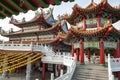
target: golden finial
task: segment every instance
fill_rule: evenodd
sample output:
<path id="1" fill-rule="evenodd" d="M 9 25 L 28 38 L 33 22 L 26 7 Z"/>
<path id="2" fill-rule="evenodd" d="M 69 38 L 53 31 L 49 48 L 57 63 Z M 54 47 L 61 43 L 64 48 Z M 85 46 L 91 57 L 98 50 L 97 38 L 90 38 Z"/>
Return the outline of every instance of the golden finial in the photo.
<path id="1" fill-rule="evenodd" d="M 108 2 L 108 0 L 101 0 L 101 2 Z"/>
<path id="2" fill-rule="evenodd" d="M 95 0 L 91 0 L 91 3 L 95 2 L 93 1 Z"/>

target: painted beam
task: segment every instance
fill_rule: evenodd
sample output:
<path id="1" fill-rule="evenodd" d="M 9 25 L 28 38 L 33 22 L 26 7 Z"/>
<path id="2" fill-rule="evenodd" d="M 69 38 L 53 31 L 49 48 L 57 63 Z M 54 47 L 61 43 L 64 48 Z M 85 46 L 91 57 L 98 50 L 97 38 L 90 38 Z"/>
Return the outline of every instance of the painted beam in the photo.
<path id="1" fill-rule="evenodd" d="M 39 0 L 40 4 L 42 4 L 42 7 L 46 8 L 50 5 L 44 2 L 46 1 L 42 0 Z"/>
<path id="2" fill-rule="evenodd" d="M 70 2 L 73 2 L 75 0 L 70 0 Z"/>
<path id="3" fill-rule="evenodd" d="M 6 14 L 4 11 L 0 11 L 1 14 L 5 16 L 10 17 L 11 15 L 10 14 Z"/>
<path id="4" fill-rule="evenodd" d="M 6 17 L 7 16 L 5 16 L 0 13 L 0 18 L 3 19 Z"/>
<path id="5" fill-rule="evenodd" d="M 18 14 L 18 13 L 9 8 L 9 7 L 5 5 L 1 2 L 0 1 L 0 5 L 11 13 L 14 14 Z"/>
<path id="6" fill-rule="evenodd" d="M 37 7 L 33 6 L 28 0 L 24 0 L 24 1 L 27 5 L 28 6 L 33 10 L 37 10 Z"/>
<path id="7" fill-rule="evenodd" d="M 54 1 L 56 5 L 60 5 L 61 3 L 61 1 L 59 0 L 54 0 Z"/>
<path id="8" fill-rule="evenodd" d="M 20 10 L 22 12 L 26 13 L 28 11 L 26 10 L 21 7 L 19 7 L 21 6 L 17 4 L 13 1 L 15 0 L 8 0 L 9 2 L 10 3 L 16 7 L 16 9 L 17 7 L 19 11 Z"/>

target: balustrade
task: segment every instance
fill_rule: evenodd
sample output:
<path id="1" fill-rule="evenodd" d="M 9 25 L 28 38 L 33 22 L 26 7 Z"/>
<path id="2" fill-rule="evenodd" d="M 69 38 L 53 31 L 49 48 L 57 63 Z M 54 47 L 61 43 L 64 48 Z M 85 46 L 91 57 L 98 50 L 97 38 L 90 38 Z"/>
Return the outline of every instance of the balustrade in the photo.
<path id="1" fill-rule="evenodd" d="M 40 51 L 45 54 L 46 54 L 46 56 L 42 58 L 42 61 L 46 63 L 52 63 L 52 62 L 56 64 L 60 64 L 68 66 L 67 67 L 67 72 L 64 74 L 63 74 L 59 77 L 54 80 L 70 80 L 71 79 L 73 74 L 76 67 L 76 56 L 72 57 L 69 57 L 72 55 L 65 56 L 65 55 L 70 53 L 65 53 L 65 52 L 61 55 L 60 51 L 59 53 L 58 51 L 55 55 L 55 53 L 52 49 L 52 47 L 45 45 L 39 44 L 41 45 L 35 44 L 30 43 L 32 44 L 22 44 L 24 43 L 18 44 L 6 44 L 2 43 L 4 44 L 0 44 L 0 49 L 3 50 L 18 50 L 25 51 L 23 50 L 27 51 L 31 51 L 29 50 L 36 51 Z M 14 67 L 17 68 L 21 66 L 16 66 L 18 67 Z M 21 57 L 18 59 L 23 59 Z M 16 65 L 12 66 L 13 67 Z M 36 54 L 35 56 L 37 56 Z M 21 62 L 20 64 L 22 64 Z M 7 67 L 6 69 L 8 69 Z M 27 60 L 26 61 L 27 63 Z"/>
<path id="2" fill-rule="evenodd" d="M 108 71 L 109 75 L 107 76 L 109 76 L 109 80 L 114 80 L 114 77 L 113 72 L 118 71 L 120 71 L 120 68 L 117 66 L 120 66 L 120 58 L 112 58 L 111 59 L 110 54 L 108 54 Z"/>

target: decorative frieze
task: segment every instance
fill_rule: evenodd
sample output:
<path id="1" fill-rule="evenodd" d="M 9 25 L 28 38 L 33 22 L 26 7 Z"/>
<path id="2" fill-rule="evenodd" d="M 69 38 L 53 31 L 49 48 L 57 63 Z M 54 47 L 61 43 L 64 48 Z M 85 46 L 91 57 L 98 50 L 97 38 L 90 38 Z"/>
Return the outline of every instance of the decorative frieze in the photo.
<path id="1" fill-rule="evenodd" d="M 100 46 L 100 42 L 96 42 L 98 41 L 94 42 L 84 42 L 84 49 L 87 48 L 98 48 L 99 50 Z M 104 47 L 107 48 L 116 48 L 117 47 L 117 43 L 116 42 L 112 42 L 104 41 L 103 44 L 104 42 Z M 74 47 L 75 49 L 80 47 L 80 43 L 79 42 L 75 42 L 77 43 L 74 43 Z"/>

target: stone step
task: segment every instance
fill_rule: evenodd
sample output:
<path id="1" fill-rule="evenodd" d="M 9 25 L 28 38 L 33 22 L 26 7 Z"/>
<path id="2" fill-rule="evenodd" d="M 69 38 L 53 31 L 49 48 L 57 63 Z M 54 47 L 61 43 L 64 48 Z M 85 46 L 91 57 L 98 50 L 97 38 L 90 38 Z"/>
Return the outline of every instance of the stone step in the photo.
<path id="1" fill-rule="evenodd" d="M 103 76 L 107 74 L 100 74 L 90 73 L 86 74 L 88 73 L 84 74 L 86 73 L 82 74 L 84 73 L 79 73 L 75 75 L 78 76 L 76 75 L 81 76 L 81 75 L 84 76 L 82 75 L 89 76 L 93 76 L 93 75 L 97 77 L 103 77 L 101 76 L 107 77 L 109 76 Z"/>
<path id="2" fill-rule="evenodd" d="M 79 70 L 79 72 L 77 69 L 76 73 L 80 74 L 79 73 L 91 74 L 95 74 L 104 75 L 108 74 L 108 72 L 103 72 L 99 71 L 101 72 L 97 71 L 83 71 Z"/>
<path id="3" fill-rule="evenodd" d="M 79 78 L 72 78 L 72 80 L 108 80 L 108 78 L 90 78 L 83 77 Z"/>
<path id="4" fill-rule="evenodd" d="M 77 66 L 75 70 L 74 74 L 72 78 L 72 80 L 108 80 L 108 72 L 107 67 L 102 66 L 94 64 L 89 64 L 81 65 L 77 63 Z"/>
<path id="5" fill-rule="evenodd" d="M 108 78 L 108 76 L 101 75 L 89 74 L 78 74 L 74 77 L 79 77 L 84 76 L 89 77 L 87 76 L 92 77 L 97 77 Z"/>

